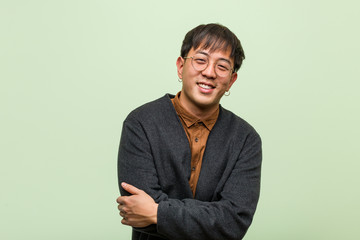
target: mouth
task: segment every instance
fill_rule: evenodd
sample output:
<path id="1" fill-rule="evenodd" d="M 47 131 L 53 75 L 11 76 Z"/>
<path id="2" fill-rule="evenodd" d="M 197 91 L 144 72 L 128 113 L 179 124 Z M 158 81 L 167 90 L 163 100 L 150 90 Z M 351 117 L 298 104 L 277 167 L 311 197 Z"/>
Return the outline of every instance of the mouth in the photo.
<path id="1" fill-rule="evenodd" d="M 201 82 L 196 84 L 198 85 L 198 86 L 204 89 L 211 90 L 209 89 L 213 89 L 216 87 L 214 86 L 213 85 Z"/>

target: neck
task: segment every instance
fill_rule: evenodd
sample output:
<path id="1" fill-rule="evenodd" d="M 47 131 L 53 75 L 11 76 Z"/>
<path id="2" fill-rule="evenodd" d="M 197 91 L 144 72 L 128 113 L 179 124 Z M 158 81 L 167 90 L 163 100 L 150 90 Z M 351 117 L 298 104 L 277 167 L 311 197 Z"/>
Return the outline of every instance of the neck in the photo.
<path id="1" fill-rule="evenodd" d="M 179 99 L 180 102 L 183 107 L 187 111 L 196 117 L 200 119 L 206 119 L 212 115 L 219 107 L 219 104 L 217 104 L 209 106 L 202 106 L 193 102 L 189 100 L 185 97 L 181 95 L 180 94 Z"/>

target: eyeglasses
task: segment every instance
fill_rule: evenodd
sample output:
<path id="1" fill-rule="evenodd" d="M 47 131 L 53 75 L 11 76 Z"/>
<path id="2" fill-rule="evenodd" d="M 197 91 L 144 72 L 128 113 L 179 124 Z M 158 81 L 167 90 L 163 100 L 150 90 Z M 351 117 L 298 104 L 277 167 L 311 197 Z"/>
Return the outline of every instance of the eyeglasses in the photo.
<path id="1" fill-rule="evenodd" d="M 200 71 L 200 72 L 204 70 L 208 67 L 209 63 L 209 58 L 205 55 L 201 54 L 197 54 L 191 57 L 184 57 L 184 59 L 191 59 L 191 62 L 193 67 L 196 71 Z M 215 69 L 216 75 L 218 75 L 220 77 L 225 77 L 229 75 L 233 72 L 233 70 L 229 62 L 224 60 L 219 60 L 216 62 Z"/>

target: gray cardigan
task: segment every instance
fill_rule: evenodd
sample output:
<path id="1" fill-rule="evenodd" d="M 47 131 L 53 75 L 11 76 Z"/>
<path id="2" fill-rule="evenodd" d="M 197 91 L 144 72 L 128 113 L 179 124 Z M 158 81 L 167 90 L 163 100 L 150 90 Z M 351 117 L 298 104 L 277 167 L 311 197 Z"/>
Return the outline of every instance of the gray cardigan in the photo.
<path id="1" fill-rule="evenodd" d="M 195 196 L 193 196 L 189 185 L 191 154 L 188 140 L 182 125 L 170 99 L 175 96 L 169 94 L 159 99 L 141 106 L 130 113 L 124 122 L 120 143 L 118 159 L 118 181 L 130 183 L 146 192 L 158 203 L 158 224 L 143 228 L 133 228 L 133 240 L 178 239 L 201 239 L 205 240 L 242 239 L 251 223 L 258 202 L 260 187 L 261 161 L 261 141 L 259 135 L 247 122 L 220 106 L 219 117 L 208 138 Z M 121 195 L 129 195 L 129 194 L 120 187 Z"/>

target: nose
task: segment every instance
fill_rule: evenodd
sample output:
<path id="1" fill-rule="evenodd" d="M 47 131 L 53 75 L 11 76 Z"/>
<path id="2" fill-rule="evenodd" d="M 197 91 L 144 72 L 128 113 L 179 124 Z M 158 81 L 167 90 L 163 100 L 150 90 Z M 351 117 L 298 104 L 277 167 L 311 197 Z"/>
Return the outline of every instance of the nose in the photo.
<path id="1" fill-rule="evenodd" d="M 216 76 L 215 67 L 216 64 L 214 63 L 209 63 L 207 67 L 202 71 L 202 75 L 208 78 L 209 79 L 215 79 L 217 75 Z"/>

